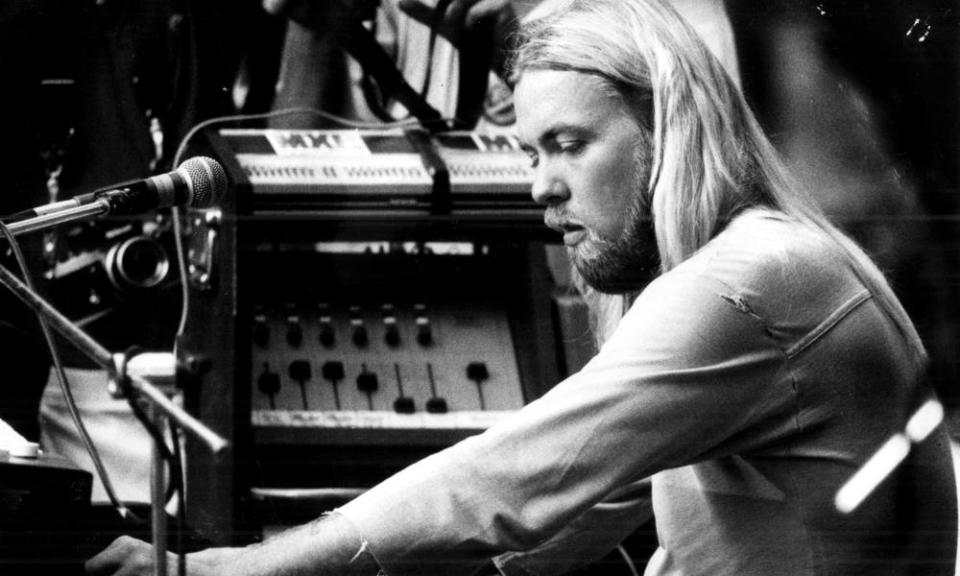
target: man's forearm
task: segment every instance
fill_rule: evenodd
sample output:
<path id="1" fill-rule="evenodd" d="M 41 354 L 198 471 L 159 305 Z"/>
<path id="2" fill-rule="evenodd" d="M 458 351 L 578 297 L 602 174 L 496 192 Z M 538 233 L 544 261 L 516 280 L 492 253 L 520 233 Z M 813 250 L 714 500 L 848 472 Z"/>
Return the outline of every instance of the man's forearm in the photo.
<path id="1" fill-rule="evenodd" d="M 378 567 L 362 539 L 348 521 L 336 513 L 332 513 L 309 523 L 286 531 L 264 542 L 239 549 L 213 549 L 188 555 L 188 564 L 194 562 L 201 566 L 216 566 L 224 570 L 221 574 L 268 576 L 293 576 L 306 575 L 319 576 L 376 575 Z"/>

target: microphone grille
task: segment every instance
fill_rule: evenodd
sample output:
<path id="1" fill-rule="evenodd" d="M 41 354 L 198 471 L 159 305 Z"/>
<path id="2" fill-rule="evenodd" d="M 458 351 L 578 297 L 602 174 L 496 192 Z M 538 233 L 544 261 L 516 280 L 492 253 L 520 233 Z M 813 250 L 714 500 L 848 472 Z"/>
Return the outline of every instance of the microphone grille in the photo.
<path id="1" fill-rule="evenodd" d="M 192 193 L 188 206 L 194 208 L 203 208 L 208 206 L 215 200 L 220 198 L 226 192 L 228 185 L 226 174 L 221 164 L 215 160 L 208 157 L 198 156 L 185 161 L 176 169 L 182 172 L 191 185 Z"/>

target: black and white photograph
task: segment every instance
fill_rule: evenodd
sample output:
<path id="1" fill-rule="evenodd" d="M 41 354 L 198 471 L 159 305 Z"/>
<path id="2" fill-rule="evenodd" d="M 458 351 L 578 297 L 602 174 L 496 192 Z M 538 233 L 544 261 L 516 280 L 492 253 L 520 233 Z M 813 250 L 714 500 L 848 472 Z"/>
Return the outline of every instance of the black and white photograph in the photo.
<path id="1" fill-rule="evenodd" d="M 960 0 L 4 0 L 0 13 L 0 576 L 960 576 Z"/>

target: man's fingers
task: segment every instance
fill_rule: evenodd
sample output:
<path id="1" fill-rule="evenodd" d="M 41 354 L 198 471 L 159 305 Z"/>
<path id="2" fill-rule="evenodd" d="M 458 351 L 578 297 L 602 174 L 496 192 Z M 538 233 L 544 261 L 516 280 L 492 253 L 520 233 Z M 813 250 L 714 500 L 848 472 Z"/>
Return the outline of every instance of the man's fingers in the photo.
<path id="1" fill-rule="evenodd" d="M 101 576 L 135 574 L 137 569 L 148 569 L 150 562 L 150 546 L 139 540 L 126 536 L 121 536 L 115 540 L 105 549 L 85 563 L 85 571 L 88 576 Z"/>

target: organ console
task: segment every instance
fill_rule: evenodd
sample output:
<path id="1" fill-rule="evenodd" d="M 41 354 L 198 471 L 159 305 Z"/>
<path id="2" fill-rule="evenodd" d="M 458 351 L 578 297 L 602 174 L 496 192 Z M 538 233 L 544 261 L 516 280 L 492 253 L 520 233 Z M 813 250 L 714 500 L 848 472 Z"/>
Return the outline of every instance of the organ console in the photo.
<path id="1" fill-rule="evenodd" d="M 269 524 L 300 520 L 275 517 L 283 499 L 304 493 L 326 505 L 363 490 L 419 458 L 483 430 L 535 399 L 580 361 L 589 342 L 581 310 L 558 285 L 548 230 L 542 225 L 542 211 L 529 197 L 533 170 L 514 137 L 455 132 L 431 135 L 417 130 L 226 130 L 208 133 L 209 152 L 222 161 L 235 188 L 217 207 L 190 212 L 190 316 L 180 352 L 184 364 L 203 367 L 186 387 L 188 410 L 233 442 L 235 451 L 225 462 L 212 461 L 201 448 L 188 451 L 188 521 L 213 541 L 229 541 L 229 535 L 257 535 Z"/>

